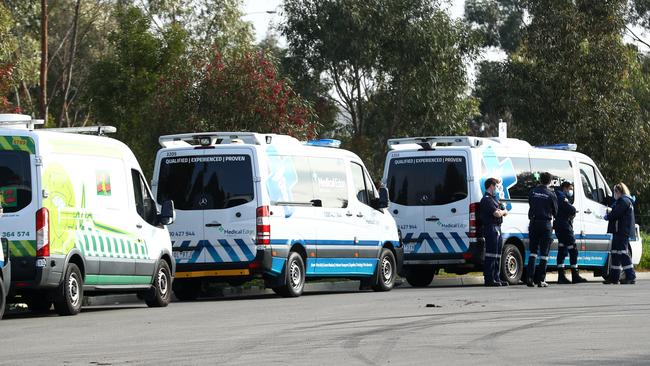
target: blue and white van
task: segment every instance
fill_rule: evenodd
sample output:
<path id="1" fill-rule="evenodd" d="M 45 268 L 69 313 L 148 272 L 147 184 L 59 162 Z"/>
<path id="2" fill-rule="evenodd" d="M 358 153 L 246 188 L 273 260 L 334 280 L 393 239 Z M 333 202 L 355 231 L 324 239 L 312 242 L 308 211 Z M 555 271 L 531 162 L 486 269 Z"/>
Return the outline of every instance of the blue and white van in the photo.
<path id="1" fill-rule="evenodd" d="M 305 280 L 332 277 L 359 279 L 367 286 L 379 291 L 392 289 L 402 258 L 402 250 L 395 221 L 387 210 L 388 198 L 376 189 L 363 163 L 358 156 L 348 151 L 336 148 L 338 141 L 325 140 L 303 143 L 289 136 L 240 132 L 174 134 L 160 137 L 161 148 L 157 155 L 152 186 L 157 199 L 173 200 L 176 208 L 176 222 L 169 226 L 177 268 L 174 290 L 178 300 L 189 300 L 197 297 L 203 285 L 209 282 L 226 282 L 240 284 L 257 276 L 263 276 L 266 285 L 282 296 L 298 296 L 302 293 Z"/>
<path id="2" fill-rule="evenodd" d="M 462 137 L 419 137 L 388 140 L 389 147 L 383 176 L 391 201 L 390 211 L 397 221 L 404 242 L 404 276 L 412 286 L 428 286 L 437 271 L 442 268 L 447 272 L 460 274 L 482 269 L 484 246 L 476 224 L 477 210 L 484 191 L 484 181 L 491 177 L 501 179 L 504 189 L 502 200 L 509 212 L 502 225 L 504 244 L 501 263 L 502 274 L 512 284 L 519 283 L 528 258 L 528 192 L 536 185 L 540 172 L 550 172 L 554 177 L 553 186 L 567 180 L 574 184 L 574 205 L 578 211 L 574 224 L 575 235 L 579 246 L 579 267 L 602 275 L 607 272 L 611 237 L 607 232 L 607 223 L 604 219 L 605 211 L 612 195 L 611 190 L 591 158 L 575 151 L 575 144 L 534 147 L 522 140 L 507 138 Z M 638 233 L 631 243 L 633 263 L 638 264 L 641 257 L 641 239 Z M 553 268 L 556 264 L 557 246 L 556 240 L 552 246 L 548 265 Z"/>

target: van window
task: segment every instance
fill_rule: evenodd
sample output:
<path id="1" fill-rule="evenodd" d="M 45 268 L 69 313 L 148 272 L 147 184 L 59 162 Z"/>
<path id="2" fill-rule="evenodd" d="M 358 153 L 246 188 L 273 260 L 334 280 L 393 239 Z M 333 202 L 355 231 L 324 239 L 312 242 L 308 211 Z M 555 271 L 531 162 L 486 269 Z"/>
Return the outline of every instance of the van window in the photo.
<path id="1" fill-rule="evenodd" d="M 322 203 L 322 207 L 335 208 L 346 208 L 348 204 L 348 189 L 346 168 L 342 159 L 310 157 L 309 160 L 311 168 L 313 172 L 312 179 L 315 185 L 314 190 L 315 195 L 313 199 L 319 199 Z"/>
<path id="2" fill-rule="evenodd" d="M 550 159 L 531 158 L 531 165 L 537 181 L 540 173 L 545 172 L 549 172 L 552 176 L 552 181 L 551 185 L 557 187 L 563 182 L 566 181 L 573 183 L 575 179 L 572 162 L 568 160 Z"/>
<path id="3" fill-rule="evenodd" d="M 361 165 L 353 162 L 351 164 L 352 176 L 355 190 L 353 192 L 359 201 L 369 206 L 370 206 L 372 198 L 376 198 L 376 195 L 374 185 L 365 171 Z"/>
<path id="4" fill-rule="evenodd" d="M 508 189 L 510 199 L 528 199 L 529 192 L 536 184 L 536 180 L 530 168 L 530 162 L 529 158 L 513 157 L 510 159 L 514 168 L 516 176 L 516 183 Z"/>
<path id="5" fill-rule="evenodd" d="M 0 202 L 5 213 L 10 213 L 17 212 L 28 206 L 32 200 L 32 184 L 31 173 L 30 156 L 28 152 L 18 151 L 0 151 Z"/>
<path id="6" fill-rule="evenodd" d="M 131 172 L 134 190 L 135 207 L 138 214 L 141 217 L 147 222 L 152 225 L 156 225 L 157 217 L 157 211 L 156 204 L 152 197 L 146 184 L 140 172 L 136 170 L 132 170 Z"/>
<path id="7" fill-rule="evenodd" d="M 605 204 L 605 198 L 611 194 L 608 188 L 597 173 L 595 167 L 584 163 L 579 163 L 581 184 L 586 198 L 599 203 Z"/>
<path id="8" fill-rule="evenodd" d="M 158 180 L 158 203 L 173 199 L 175 208 L 182 210 L 204 210 L 229 208 L 245 204 L 252 201 L 254 197 L 253 175 L 250 155 L 211 155 L 204 156 L 169 157 L 162 160 Z"/>
<path id="9" fill-rule="evenodd" d="M 409 206 L 420 206 L 443 205 L 455 202 L 467 198 L 468 192 L 466 161 L 465 157 L 459 156 L 438 156 L 434 157 L 413 157 L 392 159 L 389 166 L 387 185 L 391 201 L 397 204 Z"/>

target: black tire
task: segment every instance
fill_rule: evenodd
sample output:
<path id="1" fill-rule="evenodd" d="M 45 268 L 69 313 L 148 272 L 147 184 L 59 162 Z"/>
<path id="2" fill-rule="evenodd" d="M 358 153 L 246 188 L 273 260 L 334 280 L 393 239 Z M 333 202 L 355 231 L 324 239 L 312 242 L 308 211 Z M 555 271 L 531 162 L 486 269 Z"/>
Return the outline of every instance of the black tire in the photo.
<path id="1" fill-rule="evenodd" d="M 23 300 L 27 305 L 28 309 L 35 314 L 46 314 L 50 312 L 53 302 L 51 296 L 46 292 L 36 292 L 33 293 L 22 295 Z"/>
<path id="2" fill-rule="evenodd" d="M 54 296 L 54 305 L 56 312 L 60 315 L 75 315 L 79 313 L 83 302 L 83 278 L 77 265 L 73 263 L 69 263 L 66 269 L 63 281 L 56 290 Z"/>
<path id="3" fill-rule="evenodd" d="M 410 286 L 418 288 L 428 287 L 432 281 L 434 277 L 434 270 L 433 266 L 414 266 L 407 269 L 405 275 L 406 279 Z"/>
<path id="4" fill-rule="evenodd" d="M 506 244 L 503 249 L 500 266 L 500 271 L 501 277 L 505 279 L 510 285 L 515 285 L 519 283 L 522 278 L 524 272 L 523 257 L 518 247 L 512 244 Z"/>
<path id="5" fill-rule="evenodd" d="M 161 259 L 158 264 L 155 273 L 152 287 L 145 296 L 145 303 L 150 307 L 165 307 L 171 302 L 172 282 L 171 272 L 169 266 L 165 260 Z"/>
<path id="6" fill-rule="evenodd" d="M 197 299 L 201 293 L 202 282 L 200 280 L 190 279 L 175 279 L 173 283 L 173 290 L 174 294 L 178 300 L 183 301 L 192 301 Z"/>
<path id="7" fill-rule="evenodd" d="M 382 248 L 379 259 L 376 271 L 376 279 L 375 283 L 372 287 L 373 291 L 382 292 L 389 291 L 393 288 L 397 274 L 396 271 L 396 262 L 395 257 L 392 251 L 386 248 Z"/>
<path id="8" fill-rule="evenodd" d="M 303 293 L 305 282 L 305 267 L 303 258 L 297 252 L 290 252 L 285 267 L 285 285 L 273 288 L 273 291 L 277 294 L 283 297 L 298 297 Z"/>
<path id="9" fill-rule="evenodd" d="M 3 317 L 6 305 L 6 295 L 4 287 L 2 284 L 2 279 L 0 276 L 0 320 Z"/>

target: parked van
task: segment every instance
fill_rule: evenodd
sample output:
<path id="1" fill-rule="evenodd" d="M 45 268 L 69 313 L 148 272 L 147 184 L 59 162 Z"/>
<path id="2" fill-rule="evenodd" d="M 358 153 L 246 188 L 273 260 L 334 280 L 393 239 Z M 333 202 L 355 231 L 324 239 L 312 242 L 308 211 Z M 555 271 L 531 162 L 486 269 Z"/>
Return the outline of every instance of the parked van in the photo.
<path id="1" fill-rule="evenodd" d="M 10 256 L 7 238 L 1 238 L 0 241 L 0 319 L 2 319 L 5 310 L 6 304 L 6 300 L 8 295 L 10 284 L 11 279 Z"/>
<path id="2" fill-rule="evenodd" d="M 171 284 L 175 264 L 172 258 L 170 237 L 165 226 L 173 221 L 173 203 L 165 202 L 160 215 L 137 160 L 130 149 L 119 141 L 102 136 L 90 136 L 82 133 L 115 132 L 113 127 L 76 128 L 70 129 L 34 129 L 34 123 L 28 115 L 0 115 L 0 193 L 4 213 L 0 220 L 1 236 L 9 240 L 11 252 L 12 290 L 35 312 L 47 312 L 53 303 L 56 311 L 63 316 L 80 312 L 83 296 L 117 292 L 134 292 L 142 295 L 149 306 L 166 306 L 170 300 Z"/>
<path id="3" fill-rule="evenodd" d="M 390 150 L 387 155 L 383 179 L 388 189 L 391 202 L 391 211 L 401 231 L 405 248 L 404 275 L 412 286 L 428 286 L 438 269 L 460 274 L 483 269 L 484 246 L 476 220 L 479 203 L 484 193 L 484 181 L 491 177 L 501 179 L 504 189 L 502 200 L 510 214 L 504 218 L 502 229 L 504 244 L 500 270 L 510 284 L 517 284 L 522 277 L 528 257 L 528 192 L 537 185 L 540 172 L 550 172 L 554 178 L 553 185 L 557 186 L 565 180 L 574 183 L 574 204 L 578 212 L 573 224 L 580 253 L 578 264 L 580 268 L 592 270 L 597 274 L 607 274 L 611 236 L 607 232 L 607 223 L 604 219 L 605 211 L 612 198 L 611 190 L 595 164 L 588 156 L 577 152 L 575 143 L 535 148 L 525 141 L 507 138 L 482 138 L 466 137 L 425 137 L 394 139 L 388 141 Z M 638 231 L 631 244 L 633 263 L 638 264 L 641 257 L 641 239 Z M 548 265 L 556 267 L 557 245 L 556 239 L 551 248 Z"/>
<path id="4" fill-rule="evenodd" d="M 256 276 L 263 276 L 266 286 L 283 296 L 299 296 L 303 291 L 305 280 L 332 277 L 359 279 L 366 285 L 378 291 L 386 291 L 392 289 L 402 258 L 402 249 L 394 219 L 385 209 L 388 204 L 385 190 L 378 192 L 360 158 L 351 152 L 339 149 L 336 140 L 319 141 L 305 144 L 289 136 L 240 132 L 174 134 L 160 137 L 161 148 L 157 155 L 152 186 L 159 201 L 174 200 L 178 219 L 169 228 L 178 269 L 173 290 L 180 300 L 195 299 L 199 294 L 202 284 L 212 281 L 240 284 Z"/>

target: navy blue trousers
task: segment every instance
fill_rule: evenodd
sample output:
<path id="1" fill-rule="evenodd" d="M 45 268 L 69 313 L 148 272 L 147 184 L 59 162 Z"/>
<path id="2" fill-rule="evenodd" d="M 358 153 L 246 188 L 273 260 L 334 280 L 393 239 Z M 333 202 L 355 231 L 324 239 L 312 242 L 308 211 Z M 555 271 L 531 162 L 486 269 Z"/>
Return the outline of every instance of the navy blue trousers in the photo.
<path id="1" fill-rule="evenodd" d="M 629 245 L 629 239 L 627 236 L 623 235 L 614 234 L 612 244 L 610 270 L 610 281 L 614 282 L 618 282 L 622 271 L 625 271 L 627 281 L 628 280 L 632 280 L 636 278 L 635 271 L 628 251 Z"/>
<path id="2" fill-rule="evenodd" d="M 573 231 L 565 230 L 556 230 L 556 234 L 558 238 L 558 244 L 557 265 L 558 269 L 564 268 L 564 261 L 567 255 L 569 255 L 570 265 L 572 269 L 577 269 L 578 251 L 575 238 Z"/>
<path id="3" fill-rule="evenodd" d="M 537 283 L 545 281 L 546 269 L 550 247 L 553 241 L 552 234 L 552 225 L 550 221 L 531 221 L 529 228 L 529 249 L 530 253 L 527 268 L 527 277 Z M 536 261 L 539 257 L 540 263 L 536 268 Z"/>
<path id="4" fill-rule="evenodd" d="M 485 225 L 483 228 L 483 233 L 485 240 L 485 249 L 484 272 L 484 280 L 486 284 L 500 281 L 500 262 L 502 247 L 502 239 L 500 226 L 490 225 Z"/>

